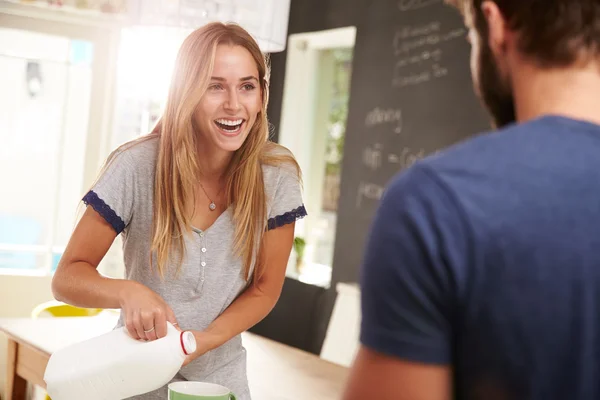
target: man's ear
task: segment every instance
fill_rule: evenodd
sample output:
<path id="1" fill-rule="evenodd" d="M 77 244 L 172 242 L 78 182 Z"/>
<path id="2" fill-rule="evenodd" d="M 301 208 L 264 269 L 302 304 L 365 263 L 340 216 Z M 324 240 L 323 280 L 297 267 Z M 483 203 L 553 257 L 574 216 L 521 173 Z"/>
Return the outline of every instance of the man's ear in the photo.
<path id="1" fill-rule="evenodd" d="M 506 20 L 504 16 L 496 3 L 492 1 L 487 0 L 482 3 L 481 8 L 483 15 L 486 20 L 488 29 L 488 44 L 495 55 L 498 56 L 506 52 L 506 48 L 508 37 L 508 29 Z"/>

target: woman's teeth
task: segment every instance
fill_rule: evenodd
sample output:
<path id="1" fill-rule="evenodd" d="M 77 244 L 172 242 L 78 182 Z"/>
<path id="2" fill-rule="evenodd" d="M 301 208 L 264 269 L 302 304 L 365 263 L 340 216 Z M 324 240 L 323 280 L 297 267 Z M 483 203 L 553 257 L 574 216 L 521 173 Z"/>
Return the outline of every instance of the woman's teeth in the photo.
<path id="1" fill-rule="evenodd" d="M 228 133 L 234 133 L 238 131 L 240 129 L 243 122 L 243 119 L 231 120 L 223 119 L 219 119 L 215 121 L 215 122 L 218 127 L 224 131 Z"/>
<path id="2" fill-rule="evenodd" d="M 232 120 L 222 119 L 215 120 L 224 125 L 234 126 L 236 125 L 240 125 L 243 121 L 243 119 Z"/>

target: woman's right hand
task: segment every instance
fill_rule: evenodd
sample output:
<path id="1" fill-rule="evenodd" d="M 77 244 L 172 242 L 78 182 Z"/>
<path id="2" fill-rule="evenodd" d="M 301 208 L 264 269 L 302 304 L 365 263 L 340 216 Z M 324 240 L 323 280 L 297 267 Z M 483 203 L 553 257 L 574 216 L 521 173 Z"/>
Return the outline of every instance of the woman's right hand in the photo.
<path id="1" fill-rule="evenodd" d="M 122 289 L 119 295 L 121 310 L 125 320 L 125 325 L 131 337 L 137 340 L 153 340 L 166 336 L 167 332 L 167 320 L 178 328 L 177 322 L 174 313 L 168 304 L 156 293 L 142 284 L 132 281 L 127 282 L 131 284 Z"/>

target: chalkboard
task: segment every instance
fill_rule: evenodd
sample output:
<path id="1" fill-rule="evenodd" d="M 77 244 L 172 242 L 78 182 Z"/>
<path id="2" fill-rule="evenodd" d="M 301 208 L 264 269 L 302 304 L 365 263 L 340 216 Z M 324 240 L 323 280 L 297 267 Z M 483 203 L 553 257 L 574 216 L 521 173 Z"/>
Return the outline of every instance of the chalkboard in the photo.
<path id="1" fill-rule="evenodd" d="M 458 12 L 440 0 L 379 0 L 372 2 L 363 21 L 358 24 L 354 53 L 347 127 L 345 139 L 333 265 L 333 282 L 356 282 L 370 225 L 385 186 L 393 176 L 416 161 L 476 133 L 490 128 L 490 120 L 474 93 L 469 66 L 470 47 L 467 41 L 467 31 Z"/>

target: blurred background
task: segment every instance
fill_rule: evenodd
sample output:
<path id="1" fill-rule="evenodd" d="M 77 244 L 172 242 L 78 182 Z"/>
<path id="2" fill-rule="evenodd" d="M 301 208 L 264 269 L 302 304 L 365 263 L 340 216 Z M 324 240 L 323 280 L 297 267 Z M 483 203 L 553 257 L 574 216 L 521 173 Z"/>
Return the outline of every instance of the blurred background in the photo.
<path id="1" fill-rule="evenodd" d="M 360 316 L 358 271 L 369 225 L 385 186 L 393 175 L 423 157 L 490 126 L 472 92 L 468 64 L 469 50 L 461 17 L 440 0 L 416 1 L 379 0 L 373 3 L 363 0 L 0 0 L 0 318 L 29 316 L 36 306 L 52 299 L 49 283 L 77 219 L 81 198 L 92 183 L 108 153 L 118 145 L 149 132 L 163 111 L 172 68 L 180 43 L 191 30 L 213 20 L 238 22 L 254 36 L 272 63 L 271 92 L 268 114 L 272 127 L 272 139 L 289 148 L 297 158 L 304 174 L 304 199 L 309 216 L 297 223 L 293 250 L 288 265 L 282 297 L 274 311 L 251 331 L 347 367 L 356 352 Z M 99 267 L 106 276 L 122 277 L 124 273 L 119 238 Z M 5 346 L 0 339 L 0 394 L 4 386 Z"/>
<path id="2" fill-rule="evenodd" d="M 137 2 L 113 1 L 2 1 L 0 35 L 1 106 L 0 115 L 0 187 L 9 189 L 0 204 L 0 269 L 18 274 L 48 275 L 55 269 L 75 223 L 76 211 L 83 188 L 89 186 L 108 153 L 118 145 L 150 131 L 162 113 L 174 61 L 180 44 L 193 27 L 210 20 L 237 21 L 252 32 L 266 53 L 281 51 L 286 47 L 289 1 L 263 1 L 260 12 L 252 1 L 149 1 Z M 290 268 L 289 273 L 312 283 L 327 285 L 330 279 L 341 164 L 346 120 L 355 29 L 351 27 L 327 32 L 289 35 L 292 51 L 287 57 L 295 60 L 287 71 L 275 70 L 274 75 L 287 73 L 296 77 L 287 89 L 286 108 L 279 117 L 287 127 L 284 134 L 274 131 L 273 139 L 289 147 L 300 160 L 306 178 L 306 193 L 312 217 L 299 227 L 297 243 L 302 243 L 304 269 Z M 123 274 L 119 254 L 114 254 L 103 262 L 103 272 L 112 276 Z"/>

